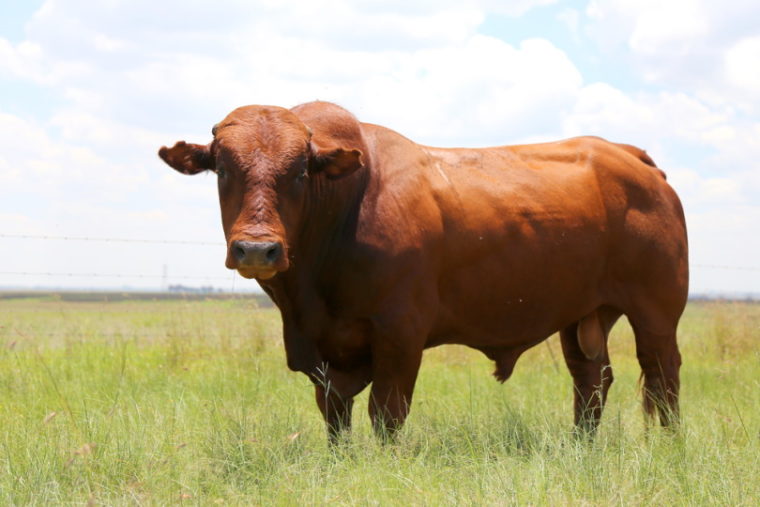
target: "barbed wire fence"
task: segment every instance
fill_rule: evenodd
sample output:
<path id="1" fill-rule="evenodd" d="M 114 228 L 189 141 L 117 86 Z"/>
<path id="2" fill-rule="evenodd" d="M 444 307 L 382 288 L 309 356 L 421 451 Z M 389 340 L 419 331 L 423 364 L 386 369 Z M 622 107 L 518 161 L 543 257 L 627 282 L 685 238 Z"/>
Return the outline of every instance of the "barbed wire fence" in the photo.
<path id="1" fill-rule="evenodd" d="M 185 240 L 149 239 L 121 238 L 111 237 L 66 236 L 64 235 L 42 235 L 20 234 L 10 234 L 0 233 L 0 238 L 25 239 L 48 240 L 79 241 L 104 242 L 144 243 L 149 244 L 175 244 L 194 245 L 217 246 L 224 246 L 223 242 Z"/>
<path id="2" fill-rule="evenodd" d="M 0 286 L 7 286 L 12 285 L 7 282 L 8 276 L 17 279 L 76 279 L 160 281 L 162 291 L 168 291 L 171 287 L 168 282 L 187 281 L 207 283 L 217 282 L 222 285 L 223 292 L 251 292 L 254 286 L 249 285 L 246 291 L 241 291 L 241 285 L 235 283 L 238 278 L 242 279 L 236 272 L 232 272 L 227 276 L 211 275 L 177 274 L 168 276 L 165 263 L 162 274 L 83 271 L 79 272 L 69 271 L 4 270 L 0 270 Z M 100 237 L 68 235 L 0 233 L 0 240 L 25 240 L 104 243 L 124 243 L 146 245 L 174 245 L 224 247 L 226 243 L 217 241 L 182 240 L 170 239 L 114 237 Z"/>
<path id="3" fill-rule="evenodd" d="M 206 241 L 146 238 L 104 237 L 65 235 L 23 234 L 0 233 L 0 239 L 31 240 L 77 242 L 116 243 L 125 243 L 155 245 L 186 245 L 224 247 L 224 242 Z M 89 272 L 14 270 L 0 270 L 0 276 L 46 278 L 105 279 L 161 280 L 166 282 L 167 274 L 165 268 L 162 274 L 129 273 L 111 272 Z M 225 277 L 217 275 L 171 275 L 172 280 L 215 282 L 223 282 L 232 283 L 230 291 L 235 293 L 235 280 L 240 275 L 231 272 L 231 276 Z M 709 264 L 695 263 L 690 265 L 690 269 L 703 269 L 754 272 L 760 272 L 760 266 L 740 266 L 720 264 Z"/>

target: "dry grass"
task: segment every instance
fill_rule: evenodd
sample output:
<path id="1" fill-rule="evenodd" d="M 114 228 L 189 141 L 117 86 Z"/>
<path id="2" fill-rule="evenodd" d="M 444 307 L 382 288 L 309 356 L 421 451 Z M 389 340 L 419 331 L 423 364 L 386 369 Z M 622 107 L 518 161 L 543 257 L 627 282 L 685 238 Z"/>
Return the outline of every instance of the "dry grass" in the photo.
<path id="1" fill-rule="evenodd" d="M 760 451 L 760 305 L 724 303 L 691 304 L 680 328 L 684 424 L 679 436 L 646 429 L 641 416 L 632 334 L 624 322 L 618 325 L 610 342 L 616 379 L 598 438 L 590 445 L 571 437 L 571 384 L 555 337 L 524 354 L 505 386 L 491 378 L 492 364 L 464 347 L 443 347 L 427 352 L 418 383 L 412 415 L 397 444 L 383 446 L 372 437 L 366 412 L 366 392 L 361 395 L 354 415 L 357 427 L 352 439 L 336 449 L 329 449 L 307 379 L 286 369 L 277 315 L 272 309 L 257 309 L 251 300 L 84 303 L 41 299 L 0 301 L 0 419 L 1 423 L 0 502 L 7 504 L 159 504 L 189 502 L 200 504 L 390 504 L 394 505 L 483 504 L 692 504 L 755 505 L 760 492 L 757 474 Z"/>

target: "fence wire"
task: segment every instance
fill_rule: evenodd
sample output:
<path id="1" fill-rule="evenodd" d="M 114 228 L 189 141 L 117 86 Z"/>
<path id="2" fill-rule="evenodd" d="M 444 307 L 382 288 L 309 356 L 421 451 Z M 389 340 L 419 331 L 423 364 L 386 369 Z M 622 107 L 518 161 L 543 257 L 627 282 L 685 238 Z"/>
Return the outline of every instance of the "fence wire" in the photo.
<path id="1" fill-rule="evenodd" d="M 158 275 L 136 274 L 114 273 L 78 273 L 56 272 L 35 272 L 13 271 L 0 271 L 0 275 L 21 276 L 32 276 L 39 277 L 43 276 L 52 277 L 66 277 L 89 278 L 125 278 L 148 279 L 165 279 L 169 278 L 172 280 L 178 279 L 185 280 L 205 280 L 230 281 L 235 274 L 228 277 L 210 276 L 174 275 Z"/>
<path id="2" fill-rule="evenodd" d="M 176 244 L 193 245 L 216 246 L 225 246 L 225 242 L 199 241 L 188 240 L 158 239 L 122 238 L 110 237 L 67 236 L 45 235 L 17 234 L 10 234 L 0 233 L 0 238 L 17 239 L 49 240 L 72 241 L 103 242 L 142 243 L 145 244 Z"/>
<path id="3" fill-rule="evenodd" d="M 56 235 L 20 234 L 0 233 L 0 238 L 13 239 L 57 241 L 71 241 L 115 243 L 162 244 L 173 244 L 211 246 L 221 247 L 226 246 L 224 242 L 166 239 L 132 238 Z M 128 274 L 124 273 L 87 273 L 53 272 L 9 271 L 1 271 L 0 275 L 13 276 L 33 276 L 81 278 L 123 278 L 146 279 L 165 279 L 167 275 Z M 690 268 L 760 272 L 760 266 L 735 266 L 719 264 L 690 264 Z M 229 277 L 209 276 L 171 275 L 170 279 L 185 280 L 205 280 L 230 281 Z"/>

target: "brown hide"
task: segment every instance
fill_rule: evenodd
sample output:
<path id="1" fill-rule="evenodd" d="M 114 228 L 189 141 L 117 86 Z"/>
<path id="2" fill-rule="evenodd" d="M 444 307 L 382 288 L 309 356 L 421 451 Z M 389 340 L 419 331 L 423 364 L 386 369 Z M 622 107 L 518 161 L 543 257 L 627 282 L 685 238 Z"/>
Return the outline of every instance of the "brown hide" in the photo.
<path id="1" fill-rule="evenodd" d="M 193 173 L 192 160 L 216 160 L 209 168 L 219 171 L 223 223 L 230 250 L 227 265 L 258 281 L 281 310 L 288 367 L 306 373 L 315 382 L 317 401 L 332 434 L 349 425 L 352 397 L 372 382 L 370 413 L 379 432 L 396 430 L 407 416 L 423 349 L 452 342 L 476 348 L 495 361 L 497 379 L 506 381 L 521 353 L 560 330 L 565 358 L 575 383 L 575 424 L 595 428 L 611 378 L 606 342 L 608 331 L 622 313 L 632 322 L 649 406 L 662 402 L 670 412 L 660 412 L 664 424 L 677 410 L 679 357 L 674 334 L 686 300 L 688 280 L 686 228 L 679 199 L 643 150 L 588 137 L 544 144 L 471 149 L 421 146 L 386 128 L 359 122 L 352 114 L 332 104 L 317 101 L 288 110 L 261 106 L 240 107 L 220 123 L 210 147 L 179 144 L 160 152 L 163 159 L 182 172 Z M 250 262 L 241 252 L 250 245 L 268 245 L 270 260 Z"/>

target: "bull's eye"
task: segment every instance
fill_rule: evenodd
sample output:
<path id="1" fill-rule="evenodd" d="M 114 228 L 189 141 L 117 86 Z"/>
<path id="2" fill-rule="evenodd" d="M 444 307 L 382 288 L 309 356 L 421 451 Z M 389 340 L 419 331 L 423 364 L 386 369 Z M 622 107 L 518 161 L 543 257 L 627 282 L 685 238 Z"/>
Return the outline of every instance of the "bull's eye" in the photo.
<path id="1" fill-rule="evenodd" d="M 304 180 L 308 175 L 308 164 L 304 163 L 301 168 L 296 177 L 296 178 L 299 182 Z"/>

